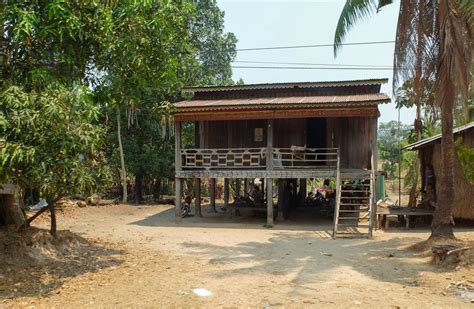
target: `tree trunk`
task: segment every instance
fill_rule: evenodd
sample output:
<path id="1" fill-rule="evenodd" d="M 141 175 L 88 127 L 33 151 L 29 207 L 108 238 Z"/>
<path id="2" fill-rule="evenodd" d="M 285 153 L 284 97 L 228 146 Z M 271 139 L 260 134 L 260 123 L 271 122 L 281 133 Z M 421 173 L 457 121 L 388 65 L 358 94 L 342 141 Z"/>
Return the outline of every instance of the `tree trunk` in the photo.
<path id="1" fill-rule="evenodd" d="M 56 220 L 55 203 L 57 202 L 52 202 L 49 207 L 50 211 L 51 219 L 51 227 L 50 231 L 51 235 L 55 238 L 57 238 L 57 229 Z"/>
<path id="2" fill-rule="evenodd" d="M 126 204 L 128 199 L 127 190 L 127 177 L 126 172 L 124 155 L 122 143 L 121 132 L 120 107 L 117 107 L 117 131 L 118 137 L 119 149 L 121 168 L 121 177 L 123 192 L 122 202 Z"/>
<path id="3" fill-rule="evenodd" d="M 3 224 L 8 225 L 13 225 L 16 227 L 22 226 L 25 222 L 25 218 L 18 203 L 15 202 L 14 194 L 0 194 L 0 217 L 2 217 Z"/>
<path id="4" fill-rule="evenodd" d="M 445 237 L 454 238 L 452 212 L 454 205 L 454 176 L 453 172 L 454 166 L 454 150 L 453 121 L 453 117 L 454 85 L 450 84 L 451 85 L 444 85 L 446 93 L 444 102 L 441 105 L 441 123 L 442 127 L 441 148 L 441 184 L 437 206 L 434 214 L 431 229 L 432 227 L 432 232 L 430 238 L 441 237 Z"/>
<path id="5" fill-rule="evenodd" d="M 161 195 L 162 183 L 162 182 L 161 178 L 156 178 L 154 184 L 153 197 L 159 199 Z"/>
<path id="6" fill-rule="evenodd" d="M 143 183 L 142 178 L 143 180 L 142 174 L 143 173 L 139 172 L 135 175 L 135 202 L 138 204 L 142 202 L 143 200 Z"/>

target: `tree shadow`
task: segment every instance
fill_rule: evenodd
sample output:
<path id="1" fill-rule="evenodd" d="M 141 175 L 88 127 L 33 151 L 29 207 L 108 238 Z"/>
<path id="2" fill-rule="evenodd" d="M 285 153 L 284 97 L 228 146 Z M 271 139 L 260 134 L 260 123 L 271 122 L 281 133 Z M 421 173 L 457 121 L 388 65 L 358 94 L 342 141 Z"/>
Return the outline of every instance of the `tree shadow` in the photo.
<path id="1" fill-rule="evenodd" d="M 54 240 L 46 230 L 31 228 L 23 232 L 15 233 L 0 231 L 0 245 L 4 250 L 0 254 L 0 299 L 15 299 L 21 297 L 38 297 L 46 296 L 66 283 L 70 279 L 88 273 L 95 273 L 101 270 L 122 264 L 124 251 L 108 247 L 86 239 L 68 231 L 58 231 L 58 238 Z"/>
<path id="2" fill-rule="evenodd" d="M 221 211 L 221 205 L 217 205 L 218 213 L 211 212 L 210 205 L 202 205 L 202 217 L 196 216 L 194 208 L 191 216 L 184 218 L 179 222 L 176 221 L 174 207 L 167 208 L 157 213 L 140 220 L 128 224 L 151 227 L 188 227 L 192 228 L 203 227 L 207 228 L 246 229 L 266 229 L 266 218 L 264 214 L 255 212 L 251 210 L 241 210 L 239 216 L 233 215 L 231 219 L 230 211 Z M 318 232 L 328 238 L 332 236 L 333 223 L 332 219 L 318 217 L 318 214 L 312 209 L 299 209 L 299 211 L 294 213 L 288 220 L 275 220 L 272 230 L 290 231 L 289 230 Z"/>
<path id="3" fill-rule="evenodd" d="M 413 237 L 395 238 L 387 240 L 347 239 L 329 240 L 318 237 L 313 233 L 306 232 L 295 235 L 289 235 L 285 233 L 280 233 L 265 243 L 257 242 L 248 242 L 233 246 L 218 246 L 205 243 L 187 242 L 182 245 L 199 253 L 210 257 L 209 264 L 222 264 L 230 267 L 218 268 L 217 277 L 225 277 L 259 273 L 285 276 L 290 274 L 293 278 L 292 283 L 298 286 L 319 283 L 343 281 L 350 278 L 354 271 L 377 281 L 397 283 L 404 285 L 417 285 L 417 279 L 421 271 L 437 271 L 435 267 L 426 262 L 420 263 L 420 256 L 415 252 L 405 248 L 410 244 L 421 239 Z M 418 257 L 417 261 L 411 260 Z"/>

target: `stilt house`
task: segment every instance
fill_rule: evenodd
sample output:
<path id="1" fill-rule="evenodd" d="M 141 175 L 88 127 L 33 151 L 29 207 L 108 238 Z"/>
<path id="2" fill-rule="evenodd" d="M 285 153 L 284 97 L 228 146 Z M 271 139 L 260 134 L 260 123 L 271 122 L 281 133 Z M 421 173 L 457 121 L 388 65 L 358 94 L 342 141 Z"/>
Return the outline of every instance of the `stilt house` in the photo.
<path id="1" fill-rule="evenodd" d="M 176 143 L 175 161 L 176 169 L 176 212 L 179 217 L 182 198 L 182 179 L 194 178 L 198 184 L 201 178 L 210 178 L 215 184 L 215 179 L 222 178 L 227 182 L 231 179 L 261 178 L 266 180 L 267 225 L 274 225 L 274 184 L 283 179 L 333 178 L 336 185 L 336 204 L 334 214 L 334 237 L 353 227 L 366 228 L 364 234 L 371 236 L 375 205 L 374 190 L 376 162 L 378 105 L 390 102 L 389 97 L 380 92 L 382 86 L 388 79 L 370 79 L 346 81 L 261 84 L 222 86 L 188 87 L 183 90 L 194 95 L 192 99 L 175 103 Z M 195 123 L 196 143 L 194 148 L 188 149 L 182 147 L 181 130 L 183 122 Z M 366 184 L 367 194 L 358 198 L 342 185 L 348 181 L 358 181 Z M 354 219 L 348 225 L 345 220 L 350 213 Z M 197 211 L 200 215 L 200 199 L 196 198 Z"/>

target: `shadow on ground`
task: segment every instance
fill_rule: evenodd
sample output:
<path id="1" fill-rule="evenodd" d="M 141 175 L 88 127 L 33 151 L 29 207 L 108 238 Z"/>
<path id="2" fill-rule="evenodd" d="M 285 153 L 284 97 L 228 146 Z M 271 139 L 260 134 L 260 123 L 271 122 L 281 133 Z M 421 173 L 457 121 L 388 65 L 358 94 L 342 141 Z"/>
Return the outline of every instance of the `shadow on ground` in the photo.
<path id="1" fill-rule="evenodd" d="M 306 232 L 298 235 L 289 235 L 285 233 L 280 233 L 266 242 L 249 242 L 241 243 L 235 246 L 218 246 L 205 243 L 187 242 L 182 245 L 204 255 L 211 256 L 209 264 L 217 264 L 228 265 L 225 270 L 219 270 L 218 276 L 225 277 L 253 273 L 280 275 L 293 275 L 292 283 L 299 285 L 339 281 L 343 282 L 356 272 L 362 275 L 363 279 L 372 279 L 385 282 L 391 282 L 406 285 L 418 285 L 417 278 L 420 271 L 438 271 L 434 267 L 416 253 L 403 247 L 421 240 L 416 237 L 393 238 L 389 240 L 344 239 L 332 240 L 322 239 L 311 233 Z"/>
<path id="2" fill-rule="evenodd" d="M 123 250 L 113 249 L 90 241 L 68 231 L 59 231 L 57 240 L 51 237 L 47 230 L 31 228 L 25 231 L 17 232 L 0 231 L 0 269 L 0 299 L 14 299 L 19 297 L 32 296 L 37 297 L 46 296 L 65 283 L 68 279 L 88 273 L 93 273 L 103 269 L 122 264 L 124 260 L 120 257 L 124 254 Z"/>
<path id="3" fill-rule="evenodd" d="M 211 212 L 209 204 L 202 207 L 202 217 L 197 216 L 193 207 L 192 215 L 186 218 L 182 218 L 180 222 L 177 222 L 175 216 L 175 209 L 171 206 L 141 220 L 128 223 L 132 225 L 164 227 L 191 227 L 193 228 L 205 226 L 205 228 L 248 229 L 265 229 L 266 223 L 265 214 L 255 212 L 250 210 L 240 211 L 240 215 L 230 215 L 229 211 L 223 211 L 221 206 L 217 206 L 218 213 Z M 288 220 L 284 220 L 276 219 L 272 230 L 290 230 L 319 232 L 326 237 L 331 237 L 332 233 L 332 219 L 324 218 L 320 218 L 314 209 L 302 209 L 292 214 Z"/>

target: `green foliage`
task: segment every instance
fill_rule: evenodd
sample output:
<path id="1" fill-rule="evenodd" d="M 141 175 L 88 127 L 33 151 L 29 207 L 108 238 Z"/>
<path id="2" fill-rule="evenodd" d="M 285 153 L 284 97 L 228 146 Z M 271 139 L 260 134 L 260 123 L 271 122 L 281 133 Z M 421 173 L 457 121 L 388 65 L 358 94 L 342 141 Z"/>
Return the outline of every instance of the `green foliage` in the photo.
<path id="1" fill-rule="evenodd" d="M 358 22 L 372 16 L 381 9 L 385 6 L 393 3 L 393 0 L 346 0 L 345 4 L 339 18 L 335 33 L 334 42 L 334 54 L 336 55 L 339 48 L 344 41 L 347 34 L 352 27 Z"/>
<path id="2" fill-rule="evenodd" d="M 412 132 L 412 127 L 407 125 L 400 124 L 396 121 L 391 121 L 386 123 L 380 123 L 378 131 L 378 146 L 380 158 L 383 162 L 383 168 L 387 173 L 389 178 L 395 177 L 397 172 L 398 164 L 401 153 L 401 147 L 407 144 L 408 141 Z"/>
<path id="3" fill-rule="evenodd" d="M 469 146 L 462 143 L 462 139 L 461 138 L 456 140 L 455 145 L 457 156 L 460 163 L 463 169 L 464 173 L 465 176 L 469 183 L 473 184 L 474 186 L 474 148 Z"/>
<path id="4" fill-rule="evenodd" d="M 4 55 L 2 73 L 3 78 L 13 85 L 23 85 L 27 91 L 33 88 L 41 88 L 51 82 L 58 80 L 65 84 L 70 85 L 75 82 L 82 81 L 93 60 L 93 56 L 98 47 L 98 37 L 102 35 L 101 31 L 103 22 L 102 13 L 106 8 L 102 1 L 95 1 L 89 0 L 81 1 L 51 0 L 49 1 L 2 1 L 3 6 L 0 12 L 0 20 L 3 26 L 0 30 L 0 38 L 3 38 L 2 47 Z"/>
<path id="5" fill-rule="evenodd" d="M 192 60 L 192 64 L 187 79 L 187 83 L 194 85 L 218 85 L 233 84 L 231 64 L 236 55 L 236 47 L 237 39 L 233 33 L 224 33 L 224 12 L 219 9 L 216 0 L 195 0 L 195 14 L 191 21 L 190 30 L 190 43 L 196 52 Z"/>
<path id="6" fill-rule="evenodd" d="M 53 200 L 70 193 L 88 193 L 96 190 L 106 183 L 109 175 L 103 150 L 104 129 L 98 125 L 99 115 L 99 110 L 91 99 L 92 97 L 88 89 L 84 87 L 76 87 L 70 90 L 58 84 L 53 84 L 41 92 L 28 93 L 17 87 L 10 87 L 0 94 L 0 135 L 2 139 L 0 146 L 0 180 L 13 182 L 25 188 L 37 189 L 45 197 L 49 200 Z"/>

